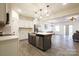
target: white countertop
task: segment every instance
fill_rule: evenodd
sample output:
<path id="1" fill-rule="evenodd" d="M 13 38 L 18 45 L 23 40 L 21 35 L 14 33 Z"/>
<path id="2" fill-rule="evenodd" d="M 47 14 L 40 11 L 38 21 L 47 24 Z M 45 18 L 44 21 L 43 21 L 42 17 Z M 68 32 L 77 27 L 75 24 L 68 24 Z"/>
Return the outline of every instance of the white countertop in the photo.
<path id="1" fill-rule="evenodd" d="M 35 34 L 46 35 L 50 35 L 51 34 L 52 36 L 52 33 L 43 33 L 45 32 L 41 33 L 43 32 L 39 32 Z"/>
<path id="2" fill-rule="evenodd" d="M 13 36 L 15 35 L 11 36 L 0 36 L 0 41 L 10 40 L 14 39 L 18 39 L 18 36 Z"/>

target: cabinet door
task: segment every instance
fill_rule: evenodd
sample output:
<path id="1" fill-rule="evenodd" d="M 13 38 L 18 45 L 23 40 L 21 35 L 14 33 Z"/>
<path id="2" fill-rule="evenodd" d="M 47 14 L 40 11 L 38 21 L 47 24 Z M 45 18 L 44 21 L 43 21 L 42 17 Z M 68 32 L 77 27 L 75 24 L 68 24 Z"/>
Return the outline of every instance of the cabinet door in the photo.
<path id="1" fill-rule="evenodd" d="M 34 35 L 30 35 L 29 33 L 28 39 L 29 43 L 35 46 L 36 46 L 36 36 Z"/>
<path id="2" fill-rule="evenodd" d="M 12 39 L 10 40 L 0 41 L 0 56 L 17 56 L 19 51 L 18 50 L 18 46 L 19 42 L 18 44 L 18 39 Z"/>
<path id="3" fill-rule="evenodd" d="M 37 36 L 36 39 L 36 47 L 41 48 L 39 49 L 43 49 L 43 37 L 41 36 Z"/>
<path id="4" fill-rule="evenodd" d="M 49 36 L 45 36 L 44 39 L 44 50 L 49 50 L 47 49 L 51 48 L 51 35 L 47 35 Z"/>
<path id="5" fill-rule="evenodd" d="M 4 3 L 0 3 L 0 26 L 4 25 L 6 22 L 6 4 Z"/>
<path id="6" fill-rule="evenodd" d="M 35 46 L 36 44 L 36 40 L 35 36 L 30 37 L 33 38 L 31 40 L 31 44 Z"/>

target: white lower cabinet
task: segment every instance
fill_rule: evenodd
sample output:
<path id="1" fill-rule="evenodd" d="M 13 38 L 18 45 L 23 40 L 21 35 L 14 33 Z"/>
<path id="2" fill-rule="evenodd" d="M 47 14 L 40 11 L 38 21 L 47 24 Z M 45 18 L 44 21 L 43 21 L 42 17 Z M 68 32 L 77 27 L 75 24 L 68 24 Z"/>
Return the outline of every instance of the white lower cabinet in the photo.
<path id="1" fill-rule="evenodd" d="M 0 56 L 17 56 L 18 54 L 18 39 L 14 39 L 10 40 L 0 41 Z"/>

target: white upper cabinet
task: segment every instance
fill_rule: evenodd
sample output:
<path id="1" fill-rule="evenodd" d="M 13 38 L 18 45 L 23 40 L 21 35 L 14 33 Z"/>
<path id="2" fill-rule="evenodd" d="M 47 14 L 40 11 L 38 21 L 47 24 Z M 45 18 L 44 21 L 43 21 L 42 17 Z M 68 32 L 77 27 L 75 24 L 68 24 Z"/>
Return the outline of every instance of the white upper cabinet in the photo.
<path id="1" fill-rule="evenodd" d="M 4 3 L 0 3 L 0 27 L 5 25 L 6 23 L 6 4 Z"/>

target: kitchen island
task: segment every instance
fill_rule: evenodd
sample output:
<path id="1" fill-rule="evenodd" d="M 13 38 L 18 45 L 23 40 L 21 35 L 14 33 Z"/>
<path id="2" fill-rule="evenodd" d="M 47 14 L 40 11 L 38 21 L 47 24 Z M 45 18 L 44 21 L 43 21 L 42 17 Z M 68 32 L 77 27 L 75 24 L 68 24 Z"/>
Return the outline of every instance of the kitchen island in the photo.
<path id="1" fill-rule="evenodd" d="M 28 36 L 28 42 L 34 46 L 42 50 L 43 51 L 45 51 L 51 48 L 51 41 L 52 33 L 29 33 Z"/>
<path id="2" fill-rule="evenodd" d="M 10 36 L 0 36 L 0 56 L 17 56 L 18 54 L 18 42 L 19 44 L 18 37 L 13 35 L 12 35 Z"/>

